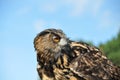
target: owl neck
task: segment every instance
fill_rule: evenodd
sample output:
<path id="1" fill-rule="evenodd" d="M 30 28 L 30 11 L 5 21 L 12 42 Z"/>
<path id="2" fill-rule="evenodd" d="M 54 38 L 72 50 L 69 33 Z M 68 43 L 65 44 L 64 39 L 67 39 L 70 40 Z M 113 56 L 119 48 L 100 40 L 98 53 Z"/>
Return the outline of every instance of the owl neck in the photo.
<path id="1" fill-rule="evenodd" d="M 40 49 L 38 53 L 37 51 L 37 59 L 38 63 L 42 64 L 43 65 L 52 65 L 60 61 L 62 64 L 62 61 L 66 61 L 67 59 L 67 61 L 72 60 L 74 56 L 75 55 L 71 55 L 73 54 L 69 51 L 72 51 L 69 45 L 65 45 L 58 53 L 53 52 L 49 50 L 45 50 L 48 52 L 41 52 Z M 64 58 L 64 59 L 63 60 L 63 58 Z M 69 59 L 70 60 L 68 60 L 68 59 Z M 67 62 L 66 63 L 67 65 Z"/>
<path id="2" fill-rule="evenodd" d="M 55 59 L 54 57 L 55 56 L 50 53 L 46 53 L 46 54 L 42 52 L 38 52 L 37 55 L 37 59 L 38 63 L 43 64 L 41 65 L 46 65 L 47 64 L 48 65 L 53 63 Z"/>

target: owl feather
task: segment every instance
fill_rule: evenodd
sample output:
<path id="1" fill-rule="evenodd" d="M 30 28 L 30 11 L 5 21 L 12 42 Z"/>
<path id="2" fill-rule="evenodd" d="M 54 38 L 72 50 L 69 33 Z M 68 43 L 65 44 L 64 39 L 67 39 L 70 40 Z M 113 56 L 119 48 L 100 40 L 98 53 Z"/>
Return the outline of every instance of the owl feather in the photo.
<path id="1" fill-rule="evenodd" d="M 47 29 L 38 34 L 34 40 L 34 45 L 35 49 L 37 52 L 37 60 L 38 64 L 37 69 L 39 75 L 42 80 L 120 80 L 120 67 L 113 64 L 97 47 L 91 46 L 83 42 L 77 42 L 69 40 L 63 32 L 62 30 L 52 29 Z"/>

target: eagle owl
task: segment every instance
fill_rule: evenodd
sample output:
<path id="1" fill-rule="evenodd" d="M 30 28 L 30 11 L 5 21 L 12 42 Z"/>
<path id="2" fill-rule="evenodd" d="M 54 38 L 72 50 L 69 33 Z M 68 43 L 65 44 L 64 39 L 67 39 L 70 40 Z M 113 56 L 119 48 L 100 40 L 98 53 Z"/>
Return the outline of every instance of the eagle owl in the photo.
<path id="1" fill-rule="evenodd" d="M 39 75 L 41 79 L 42 80 L 120 80 L 120 69 L 119 67 L 114 65 L 110 60 L 108 60 L 106 56 L 102 54 L 102 53 L 98 48 L 94 47 L 82 42 L 76 42 L 68 39 L 62 30 L 56 29 L 46 29 L 38 34 L 35 38 L 34 41 L 34 47 L 37 53 L 37 63 L 38 61 L 37 70 Z"/>

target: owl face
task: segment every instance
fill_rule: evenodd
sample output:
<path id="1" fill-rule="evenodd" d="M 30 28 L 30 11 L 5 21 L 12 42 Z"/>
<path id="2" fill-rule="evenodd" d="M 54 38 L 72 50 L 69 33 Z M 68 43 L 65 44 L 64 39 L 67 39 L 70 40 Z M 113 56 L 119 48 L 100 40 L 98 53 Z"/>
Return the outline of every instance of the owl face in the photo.
<path id="1" fill-rule="evenodd" d="M 65 35 L 61 30 L 53 29 L 47 29 L 43 31 L 37 35 L 34 41 L 34 46 L 38 54 L 43 58 L 48 58 L 49 56 L 49 59 L 53 59 L 51 58 L 56 57 L 60 55 L 60 52 L 63 46 L 65 46 L 68 42 L 68 40 Z"/>

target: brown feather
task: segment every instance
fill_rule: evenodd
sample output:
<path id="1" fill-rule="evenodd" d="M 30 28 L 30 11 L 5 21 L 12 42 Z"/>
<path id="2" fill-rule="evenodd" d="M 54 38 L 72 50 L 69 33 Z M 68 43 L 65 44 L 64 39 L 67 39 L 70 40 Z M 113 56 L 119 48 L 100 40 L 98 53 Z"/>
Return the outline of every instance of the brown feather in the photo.
<path id="1" fill-rule="evenodd" d="M 55 29 L 49 29 L 42 32 L 35 38 L 34 42 L 34 46 L 37 52 L 37 57 L 38 65 L 37 70 L 39 75 L 42 80 L 120 80 L 120 67 L 116 66 L 104 55 L 103 54 L 99 49 L 93 46 L 91 46 L 85 43 L 81 42 L 77 42 L 71 41 L 64 37 L 64 33 L 62 33 L 61 29 L 60 31 Z M 55 34 L 61 37 L 62 36 L 67 40 L 67 44 L 63 46 L 59 46 L 58 44 L 52 42 L 50 37 Z M 56 56 L 57 54 L 57 58 Z"/>

